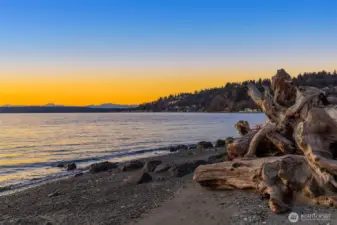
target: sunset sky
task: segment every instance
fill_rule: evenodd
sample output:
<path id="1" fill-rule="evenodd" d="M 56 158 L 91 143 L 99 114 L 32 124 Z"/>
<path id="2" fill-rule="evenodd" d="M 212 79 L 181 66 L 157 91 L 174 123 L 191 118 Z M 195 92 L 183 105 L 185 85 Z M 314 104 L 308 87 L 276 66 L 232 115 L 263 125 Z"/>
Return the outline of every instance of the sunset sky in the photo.
<path id="1" fill-rule="evenodd" d="M 69 105 L 82 105 L 107 103 L 136 104 L 154 100 L 161 96 L 182 92 L 192 92 L 196 90 L 223 85 L 227 82 L 270 77 L 280 68 L 284 68 L 293 75 L 300 73 L 323 70 L 332 71 L 337 68 L 337 1 L 333 0 L 295 0 L 257 0 L 205 1 L 191 0 L 110 0 L 0 0 L 0 105 L 40 105 L 50 103 Z"/>

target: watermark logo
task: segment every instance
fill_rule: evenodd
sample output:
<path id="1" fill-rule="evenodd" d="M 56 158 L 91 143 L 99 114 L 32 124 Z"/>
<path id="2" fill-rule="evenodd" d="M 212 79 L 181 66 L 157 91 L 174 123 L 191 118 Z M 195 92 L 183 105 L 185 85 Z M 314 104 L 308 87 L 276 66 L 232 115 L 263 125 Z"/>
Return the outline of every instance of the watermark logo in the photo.
<path id="1" fill-rule="evenodd" d="M 299 221 L 299 220 L 304 221 L 330 221 L 331 214 L 318 213 L 304 214 L 299 215 L 299 214 L 295 212 L 291 212 L 288 217 L 288 218 L 291 223 L 295 223 Z"/>
<path id="2" fill-rule="evenodd" d="M 291 223 L 295 223 L 299 221 L 299 217 L 298 213 L 295 212 L 291 212 L 288 217 L 288 218 Z"/>

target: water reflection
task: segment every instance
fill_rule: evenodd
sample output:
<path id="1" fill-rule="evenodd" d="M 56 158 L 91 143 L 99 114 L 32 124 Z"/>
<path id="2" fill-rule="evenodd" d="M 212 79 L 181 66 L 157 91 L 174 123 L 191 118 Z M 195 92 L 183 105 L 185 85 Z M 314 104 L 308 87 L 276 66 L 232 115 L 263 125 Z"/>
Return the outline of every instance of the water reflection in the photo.
<path id="1" fill-rule="evenodd" d="M 125 155 L 120 153 L 136 152 L 140 150 L 158 148 L 176 144 L 196 143 L 201 140 L 214 141 L 219 138 L 238 135 L 232 126 L 240 119 L 248 120 L 251 124 L 264 122 L 265 116 L 261 114 L 232 114 L 218 113 L 214 114 L 200 113 L 117 113 L 113 114 L 0 114 L 0 124 L 2 132 L 0 132 L 0 186 L 12 184 L 31 179 L 59 173 L 60 169 L 53 167 L 58 162 L 76 161 L 81 166 L 92 163 L 96 160 L 103 160 L 108 159 L 116 161 L 126 160 L 137 157 L 144 157 L 154 153 L 135 155 Z"/>

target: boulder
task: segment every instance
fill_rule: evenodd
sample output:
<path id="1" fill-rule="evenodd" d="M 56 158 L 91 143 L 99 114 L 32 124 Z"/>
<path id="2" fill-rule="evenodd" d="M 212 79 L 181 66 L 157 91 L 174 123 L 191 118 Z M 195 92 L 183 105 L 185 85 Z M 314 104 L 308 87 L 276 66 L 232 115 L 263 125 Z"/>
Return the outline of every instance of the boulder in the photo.
<path id="1" fill-rule="evenodd" d="M 0 192 L 7 191 L 11 189 L 11 187 L 9 186 L 5 186 L 7 187 L 0 187 Z"/>
<path id="2" fill-rule="evenodd" d="M 158 160 L 149 160 L 151 161 L 147 161 L 144 166 L 143 169 L 148 172 L 153 172 L 158 165 L 162 164 L 162 161 Z"/>
<path id="3" fill-rule="evenodd" d="M 177 146 L 172 146 L 169 148 L 170 152 L 174 152 L 178 151 L 178 150 Z"/>
<path id="4" fill-rule="evenodd" d="M 178 150 L 179 149 L 182 149 L 187 150 L 188 148 L 188 146 L 181 144 L 182 145 L 177 145 Z"/>
<path id="5" fill-rule="evenodd" d="M 218 139 L 216 142 L 215 148 L 216 147 L 225 147 L 226 145 L 226 140 Z"/>
<path id="6" fill-rule="evenodd" d="M 227 153 L 223 152 L 225 153 L 221 153 L 214 155 L 213 155 L 209 157 L 208 156 L 208 161 L 206 161 L 210 164 L 222 162 L 226 160 Z"/>
<path id="7" fill-rule="evenodd" d="M 227 145 L 231 143 L 233 143 L 234 139 L 233 137 L 227 137 L 226 140 L 225 140 Z"/>
<path id="8" fill-rule="evenodd" d="M 197 146 L 199 148 L 206 148 L 204 149 L 209 148 L 213 148 L 213 144 L 210 142 L 206 141 L 202 141 L 198 143 Z"/>
<path id="9" fill-rule="evenodd" d="M 99 163 L 95 163 L 91 165 L 90 164 L 89 171 L 89 172 L 94 173 L 96 173 L 109 170 L 111 169 L 118 168 L 118 164 L 116 163 L 114 163 L 106 161 L 104 162 Z"/>
<path id="10" fill-rule="evenodd" d="M 210 164 L 217 163 L 217 159 L 218 160 L 216 156 L 217 155 L 211 155 L 213 156 L 209 156 L 207 162 Z"/>
<path id="11" fill-rule="evenodd" d="M 55 166 L 59 168 L 64 168 L 66 166 L 62 163 L 58 164 Z"/>
<path id="12" fill-rule="evenodd" d="M 192 161 L 189 161 L 181 163 L 178 163 L 172 166 L 169 170 L 170 174 L 175 177 L 182 177 L 189 174 L 194 172 L 194 171 L 198 166 L 207 164 L 208 163 L 204 160 L 196 160 Z"/>
<path id="13" fill-rule="evenodd" d="M 127 183 L 134 184 L 139 184 L 146 183 L 152 181 L 152 179 L 151 175 L 147 172 L 143 170 L 141 171 L 136 173 L 132 175 L 127 179 Z"/>
<path id="14" fill-rule="evenodd" d="M 164 163 L 163 163 L 159 165 L 155 168 L 154 172 L 156 173 L 160 173 L 168 171 L 171 167 L 172 165 Z"/>
<path id="15" fill-rule="evenodd" d="M 142 161 L 138 160 L 132 160 L 134 161 L 127 162 L 122 165 L 121 164 L 120 170 L 124 172 L 129 171 L 138 170 L 136 169 L 141 169 L 144 165 L 144 163 Z"/>
<path id="16" fill-rule="evenodd" d="M 68 171 L 75 170 L 77 167 L 75 163 L 71 163 L 66 165 L 65 164 L 65 169 Z"/>
<path id="17" fill-rule="evenodd" d="M 170 148 L 170 152 L 174 152 L 180 150 L 187 150 L 188 148 L 188 146 L 184 145 L 180 144 L 182 145 L 171 146 Z"/>
<path id="18" fill-rule="evenodd" d="M 197 145 L 196 144 L 192 144 L 188 146 L 188 149 L 196 149 L 197 147 Z"/>

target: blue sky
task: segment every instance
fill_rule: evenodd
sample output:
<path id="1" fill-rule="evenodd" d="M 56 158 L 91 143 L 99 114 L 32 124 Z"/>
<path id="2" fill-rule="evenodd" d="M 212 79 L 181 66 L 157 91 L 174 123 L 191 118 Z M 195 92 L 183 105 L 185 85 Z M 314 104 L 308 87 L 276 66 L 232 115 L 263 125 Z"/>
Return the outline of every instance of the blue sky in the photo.
<path id="1" fill-rule="evenodd" d="M 0 104 L 28 104 L 34 100 L 33 104 L 53 103 L 62 104 L 95 104 L 108 102 L 133 104 L 153 100 L 161 96 L 179 92 L 192 91 L 222 85 L 226 82 L 272 76 L 281 66 L 293 75 L 303 72 L 317 71 L 323 69 L 329 71 L 336 69 L 337 61 L 337 1 L 299 0 L 255 0 L 235 0 L 229 1 L 199 0 L 159 0 L 153 1 L 141 0 L 135 1 L 97 0 L 0 0 L 0 91 Z M 72 92 L 76 92 L 76 96 L 71 98 Z M 87 100 L 81 96 L 87 96 Z"/>
<path id="2" fill-rule="evenodd" d="M 323 48 L 336 50 L 337 30 L 337 1 L 218 1 L 148 1 L 144 0 L 132 1 L 125 0 L 121 1 L 56 0 L 29 0 L 1 0 L 0 5 L 0 48 L 9 53 L 15 54 L 25 53 L 34 54 L 47 52 L 52 53 L 95 53 L 99 55 L 106 54 L 148 54 L 153 53 L 170 54 L 189 53 L 224 54 L 223 51 L 229 51 L 233 54 L 250 50 L 259 50 L 263 47 L 281 51 L 283 47 L 291 46 L 303 49 L 308 47 L 315 48 Z"/>

